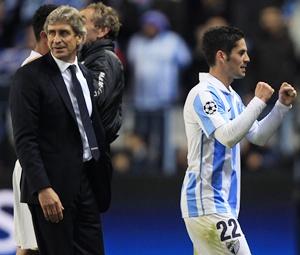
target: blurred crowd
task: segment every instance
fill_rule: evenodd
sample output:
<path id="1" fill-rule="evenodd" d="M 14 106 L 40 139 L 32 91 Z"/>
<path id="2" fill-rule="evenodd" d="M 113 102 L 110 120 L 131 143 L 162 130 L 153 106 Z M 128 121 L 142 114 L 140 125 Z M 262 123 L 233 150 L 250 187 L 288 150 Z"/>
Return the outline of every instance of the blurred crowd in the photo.
<path id="1" fill-rule="evenodd" d="M 266 81 L 277 90 L 283 81 L 287 81 L 299 89 L 300 85 L 300 47 L 300 1 L 294 0 L 162 0 L 108 0 L 102 2 L 115 8 L 119 13 L 122 25 L 117 47 L 117 53 L 125 67 L 126 81 L 126 90 L 123 105 L 123 125 L 119 138 L 113 143 L 113 161 L 117 174 L 147 174 L 152 175 L 161 174 L 170 176 L 183 173 L 186 168 L 186 145 L 182 113 L 183 104 L 189 90 L 198 83 L 198 73 L 208 71 L 201 49 L 201 38 L 205 30 L 213 26 L 230 24 L 238 27 L 245 32 L 251 61 L 248 67 L 246 78 L 237 81 L 232 85 L 242 97 L 245 103 L 253 97 L 255 85 L 259 81 Z M 80 9 L 90 3 L 98 1 L 70 0 L 45 1 L 39 0 L 0 0 L 0 187 L 9 184 L 15 160 L 8 109 L 8 99 L 11 76 L 28 55 L 35 42 L 30 25 L 30 19 L 35 10 L 42 4 L 49 3 L 70 5 Z M 296 156 L 300 148 L 300 108 L 296 104 L 278 132 L 265 147 L 259 148 L 243 141 L 242 162 L 246 171 L 295 168 L 300 165 Z M 276 102 L 270 100 L 270 106 Z"/>

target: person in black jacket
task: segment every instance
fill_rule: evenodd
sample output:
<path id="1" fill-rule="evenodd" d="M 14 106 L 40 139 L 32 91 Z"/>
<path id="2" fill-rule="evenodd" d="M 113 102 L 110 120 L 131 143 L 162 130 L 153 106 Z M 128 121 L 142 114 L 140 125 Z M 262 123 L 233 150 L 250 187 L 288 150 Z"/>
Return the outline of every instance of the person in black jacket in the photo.
<path id="1" fill-rule="evenodd" d="M 107 143 L 111 143 L 117 138 L 119 129 L 120 129 L 122 120 L 122 111 L 121 107 L 122 101 L 122 97 L 124 86 L 124 76 L 122 63 L 114 52 L 114 40 L 117 38 L 119 31 L 121 25 L 117 13 L 114 9 L 100 2 L 98 3 L 92 3 L 82 10 L 80 12 L 84 20 L 87 31 L 87 36 L 85 44 L 82 48 L 78 58 L 93 74 L 95 90 L 95 95 L 97 99 L 97 104 L 105 130 Z"/>

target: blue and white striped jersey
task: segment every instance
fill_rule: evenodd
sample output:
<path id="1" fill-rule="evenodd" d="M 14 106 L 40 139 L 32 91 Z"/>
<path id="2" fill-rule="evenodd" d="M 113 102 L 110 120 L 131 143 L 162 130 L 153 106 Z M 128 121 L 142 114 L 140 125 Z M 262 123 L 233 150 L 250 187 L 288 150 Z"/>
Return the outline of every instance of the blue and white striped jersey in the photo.
<path id="1" fill-rule="evenodd" d="M 196 217 L 216 213 L 232 213 L 237 218 L 240 204 L 240 147 L 238 143 L 233 148 L 227 148 L 215 139 L 213 135 L 214 131 L 219 127 L 234 118 L 242 112 L 245 106 L 244 106 L 240 97 L 232 88 L 228 89 L 218 79 L 207 73 L 200 73 L 200 82 L 190 91 L 185 103 L 184 110 L 184 117 L 185 127 L 188 145 L 188 165 L 183 184 L 181 196 L 181 209 L 183 217 Z"/>

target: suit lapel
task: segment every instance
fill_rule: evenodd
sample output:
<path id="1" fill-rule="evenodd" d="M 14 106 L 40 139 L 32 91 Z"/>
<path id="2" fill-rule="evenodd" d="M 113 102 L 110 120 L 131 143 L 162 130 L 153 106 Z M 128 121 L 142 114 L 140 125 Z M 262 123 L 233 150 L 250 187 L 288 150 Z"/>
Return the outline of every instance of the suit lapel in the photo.
<path id="1" fill-rule="evenodd" d="M 57 65 L 52 57 L 50 53 L 48 54 L 47 55 L 47 60 L 49 65 L 49 69 L 50 78 L 52 82 L 56 88 L 60 95 L 66 107 L 72 116 L 75 121 L 76 121 L 76 118 L 72 103 L 65 84 L 63 78 L 59 69 Z"/>
<path id="2" fill-rule="evenodd" d="M 77 122 L 75 114 L 72 103 L 65 84 L 63 78 L 59 69 L 57 65 L 52 57 L 50 53 L 45 56 L 47 60 L 48 67 L 47 70 L 49 74 L 51 81 L 56 88 L 64 103 L 66 107 L 77 124 Z M 104 129 L 97 113 L 95 113 L 97 107 L 95 101 L 94 93 L 93 80 L 92 76 L 88 74 L 84 66 L 79 64 L 82 72 L 87 81 L 89 87 L 92 103 L 92 118 L 98 140 L 99 146 L 103 148 L 103 141 L 105 141 Z"/>

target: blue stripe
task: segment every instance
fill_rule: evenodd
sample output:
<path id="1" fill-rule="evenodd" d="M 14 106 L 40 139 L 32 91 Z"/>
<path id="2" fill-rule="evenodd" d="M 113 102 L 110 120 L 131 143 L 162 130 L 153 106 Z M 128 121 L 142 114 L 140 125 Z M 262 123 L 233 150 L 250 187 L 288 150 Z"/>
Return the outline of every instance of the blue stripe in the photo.
<path id="1" fill-rule="evenodd" d="M 238 216 L 236 215 L 237 201 L 237 176 L 236 172 L 237 168 L 236 161 L 237 163 L 237 146 L 239 145 L 235 145 L 231 150 L 231 167 L 232 165 L 231 174 L 231 180 L 229 192 L 228 202 L 231 208 L 233 215 Z M 236 117 L 232 102 L 233 102 L 232 97 L 231 95 L 225 95 L 228 102 L 231 108 L 231 118 L 233 119 Z M 240 104 L 237 105 L 238 115 L 240 112 Z"/>
<path id="2" fill-rule="evenodd" d="M 205 134 L 206 132 L 209 136 L 215 129 L 215 128 L 212 122 L 204 111 L 204 108 L 200 99 L 200 98 L 198 94 L 195 98 L 193 105 L 196 112 L 203 124 L 203 129 L 205 129 Z"/>
<path id="3" fill-rule="evenodd" d="M 225 114 L 225 106 L 222 100 L 219 96 L 219 93 L 216 88 L 212 86 L 208 86 L 209 89 L 214 101 L 217 103 L 218 107 L 218 112 L 223 115 L 224 112 Z"/>
<path id="4" fill-rule="evenodd" d="M 203 214 L 205 214 L 205 212 L 203 200 L 203 182 L 202 177 L 203 155 L 203 149 L 204 141 L 203 143 L 204 135 L 203 130 L 201 133 L 201 140 L 200 157 L 200 196 L 201 206 Z"/>
<path id="5" fill-rule="evenodd" d="M 211 91 L 212 97 L 213 95 L 214 100 L 218 102 L 218 112 L 222 115 L 223 119 L 227 122 L 229 120 L 227 110 L 225 106 L 225 104 L 221 98 L 219 98 L 216 96 L 218 92 L 217 92 L 216 88 L 212 87 L 209 87 L 209 88 Z M 228 101 L 229 103 L 232 110 L 232 106 L 230 100 L 230 94 L 229 94 L 225 92 L 221 91 L 221 92 L 225 97 L 227 102 Z"/>
<path id="6" fill-rule="evenodd" d="M 221 192 L 222 188 L 222 172 L 225 159 L 226 147 L 216 140 L 215 139 L 214 148 L 213 163 L 212 184 L 213 189 L 214 193 L 214 201 L 216 208 L 217 212 L 221 213 L 227 211 L 225 206 L 224 205 L 224 199 Z"/>
<path id="7" fill-rule="evenodd" d="M 235 113 L 234 108 L 232 102 L 233 101 L 231 97 L 231 94 L 226 94 L 224 93 L 226 99 L 229 105 L 231 110 L 230 109 L 231 116 L 231 120 L 235 118 Z"/>
<path id="8" fill-rule="evenodd" d="M 237 216 L 236 207 L 237 209 L 237 176 L 236 172 L 237 168 L 236 161 L 237 163 L 237 145 L 236 145 L 231 149 L 232 153 L 232 157 L 231 162 L 233 169 L 232 168 L 231 179 L 231 183 L 229 193 L 228 202 L 231 208 L 233 215 Z"/>
<path id="9" fill-rule="evenodd" d="M 237 180 L 236 171 L 232 171 L 231 178 L 231 184 L 229 194 L 228 202 L 231 208 L 231 211 L 233 215 L 237 217 Z"/>
<path id="10" fill-rule="evenodd" d="M 238 113 L 240 114 L 245 108 L 245 107 L 240 96 L 235 92 L 235 98 L 236 96 L 239 100 L 238 101 Z"/>
<path id="11" fill-rule="evenodd" d="M 187 197 L 188 213 L 190 217 L 195 217 L 199 216 L 198 213 L 197 205 L 196 200 L 196 192 L 195 194 L 196 188 L 196 175 L 193 173 L 189 173 L 189 179 L 187 187 Z"/>

